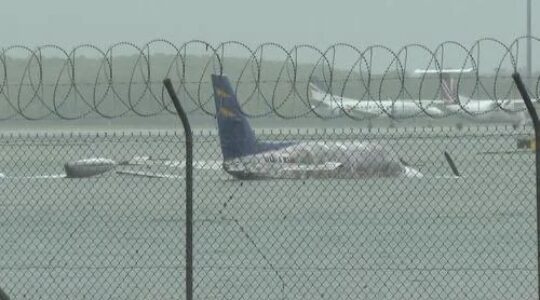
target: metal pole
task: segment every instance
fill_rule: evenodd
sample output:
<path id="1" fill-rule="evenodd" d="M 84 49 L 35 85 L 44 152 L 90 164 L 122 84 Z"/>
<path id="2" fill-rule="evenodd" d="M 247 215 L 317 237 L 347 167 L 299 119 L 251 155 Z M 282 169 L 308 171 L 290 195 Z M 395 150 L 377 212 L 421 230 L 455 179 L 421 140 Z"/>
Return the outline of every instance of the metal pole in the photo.
<path id="1" fill-rule="evenodd" d="M 531 82 L 530 81 L 532 77 L 532 23 L 532 0 L 527 0 L 527 82 Z"/>
<path id="2" fill-rule="evenodd" d="M 186 300 L 193 300 L 193 198 L 192 200 L 193 192 L 193 154 L 192 150 L 193 146 L 192 135 L 192 131 L 187 116 L 180 103 L 171 82 L 167 77 L 163 82 L 180 118 L 184 128 L 186 141 L 186 225 Z"/>
<path id="3" fill-rule="evenodd" d="M 10 300 L 9 296 L 0 288 L 0 300 Z"/>
<path id="4" fill-rule="evenodd" d="M 531 117 L 534 128 L 535 134 L 535 152 L 536 184 L 536 212 L 537 218 L 536 222 L 537 230 L 537 263 L 538 269 L 537 273 L 538 279 L 538 285 L 539 299 L 540 297 L 540 249 L 539 245 L 540 237 L 540 195 L 539 191 L 540 183 L 540 150 L 539 146 L 540 136 L 540 121 L 537 114 L 536 110 L 530 98 L 523 82 L 519 73 L 514 73 L 512 76 L 521 95 L 525 103 L 527 109 Z"/>

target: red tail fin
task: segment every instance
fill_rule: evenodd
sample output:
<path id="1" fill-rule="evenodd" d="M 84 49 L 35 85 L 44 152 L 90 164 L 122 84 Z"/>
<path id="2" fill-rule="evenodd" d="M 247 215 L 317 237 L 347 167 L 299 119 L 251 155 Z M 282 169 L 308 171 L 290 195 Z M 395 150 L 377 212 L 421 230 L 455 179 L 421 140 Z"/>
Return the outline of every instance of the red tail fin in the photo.
<path id="1" fill-rule="evenodd" d="M 443 99 L 446 104 L 453 104 L 457 103 L 458 99 L 457 86 L 454 79 L 449 76 L 443 76 L 441 84 L 441 98 Z"/>

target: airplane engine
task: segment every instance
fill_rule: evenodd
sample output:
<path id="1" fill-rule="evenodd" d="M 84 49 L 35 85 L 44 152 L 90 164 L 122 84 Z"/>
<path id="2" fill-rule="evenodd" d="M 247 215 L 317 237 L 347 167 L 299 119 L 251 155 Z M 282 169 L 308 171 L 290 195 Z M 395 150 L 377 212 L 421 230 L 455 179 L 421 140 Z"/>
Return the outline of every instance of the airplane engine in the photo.
<path id="1" fill-rule="evenodd" d="M 83 178 L 95 176 L 106 172 L 114 168 L 117 164 L 116 162 L 110 159 L 102 158 L 92 158 L 90 159 L 85 159 L 71 162 L 67 162 L 64 166 L 66 177 L 71 178 Z"/>

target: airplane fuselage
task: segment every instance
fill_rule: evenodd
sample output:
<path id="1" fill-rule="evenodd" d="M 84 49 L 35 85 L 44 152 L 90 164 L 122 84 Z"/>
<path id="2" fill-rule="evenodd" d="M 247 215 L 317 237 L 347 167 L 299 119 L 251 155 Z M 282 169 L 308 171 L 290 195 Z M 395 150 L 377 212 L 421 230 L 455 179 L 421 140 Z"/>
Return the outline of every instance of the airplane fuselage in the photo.
<path id="1" fill-rule="evenodd" d="M 523 101 L 519 100 L 496 101 L 494 100 L 483 100 L 465 99 L 459 104 L 445 104 L 445 110 L 451 115 L 456 115 L 465 120 L 477 123 L 510 123 L 516 125 L 523 123 L 527 120 L 527 113 L 524 109 Z"/>
<path id="2" fill-rule="evenodd" d="M 431 106 L 437 102 L 433 100 L 359 100 L 343 97 L 333 96 L 325 94 L 327 95 L 318 95 L 317 99 L 313 98 L 325 104 L 335 113 L 357 113 L 375 116 L 390 116 L 394 118 L 405 118 L 417 116 L 428 115 L 434 117 L 439 117 L 443 115 L 443 112 L 438 107 Z"/>
<path id="3" fill-rule="evenodd" d="M 528 120 L 528 116 L 525 110 L 524 103 L 521 99 L 499 100 L 477 100 L 461 96 L 454 99 L 453 92 L 449 92 L 449 96 L 444 99 L 431 100 L 427 99 L 374 100 L 360 100 L 332 95 L 325 92 L 311 84 L 311 98 L 317 102 L 322 103 L 331 109 L 333 113 L 337 114 L 348 113 L 357 113 L 375 116 L 389 116 L 396 119 L 426 115 L 432 117 L 457 116 L 461 119 L 477 123 L 510 123 L 514 125 L 518 125 L 522 124 Z"/>
<path id="4" fill-rule="evenodd" d="M 382 147 L 380 143 L 354 141 L 340 142 L 315 142 L 311 141 L 305 142 L 288 141 L 272 142 L 261 141 L 257 138 L 246 117 L 242 112 L 231 83 L 225 75 L 212 74 L 212 81 L 216 111 L 216 116 L 221 150 L 223 157 L 223 169 L 228 173 L 239 179 L 291 179 L 314 178 L 339 178 L 348 179 L 386 177 L 423 177 L 420 172 L 408 166 Z"/>
<path id="5" fill-rule="evenodd" d="M 378 177 L 396 177 L 400 176 L 411 177 L 422 177 L 421 173 L 414 169 L 404 165 L 396 158 L 385 151 L 379 146 L 374 144 L 355 142 L 339 142 L 335 143 L 315 142 L 305 142 L 288 146 L 282 149 L 232 159 L 224 161 L 223 167 L 230 174 L 241 179 L 296 178 L 355 178 Z"/>

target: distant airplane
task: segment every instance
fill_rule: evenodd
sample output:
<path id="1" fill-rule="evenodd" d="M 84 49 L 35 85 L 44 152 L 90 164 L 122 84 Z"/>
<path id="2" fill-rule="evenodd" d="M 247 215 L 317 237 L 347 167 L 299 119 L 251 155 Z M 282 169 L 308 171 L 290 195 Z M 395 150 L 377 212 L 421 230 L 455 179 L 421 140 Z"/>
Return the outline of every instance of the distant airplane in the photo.
<path id="1" fill-rule="evenodd" d="M 458 94 L 457 85 L 452 75 L 469 73 L 473 71 L 473 67 L 466 69 L 439 69 L 415 70 L 414 74 L 433 74 L 442 76 L 440 99 L 419 99 L 381 100 L 362 100 L 332 95 L 325 86 L 315 77 L 310 84 L 310 99 L 328 108 L 335 114 L 346 112 L 385 117 L 387 113 L 396 119 L 415 116 L 427 116 L 438 117 L 455 115 L 461 119 L 474 123 L 509 123 L 516 127 L 526 123 L 529 119 L 522 99 L 509 99 L 501 101 L 486 99 L 472 99 Z"/>
<path id="2" fill-rule="evenodd" d="M 471 68 L 467 69 L 437 70 L 415 70 L 415 74 L 441 74 L 441 97 L 444 105 L 439 107 L 449 115 L 455 115 L 464 120 L 475 123 L 509 123 L 516 127 L 522 125 L 527 122 L 530 118 L 526 110 L 524 102 L 521 98 L 517 99 L 508 99 L 500 101 L 489 99 L 473 99 L 460 95 L 457 89 L 457 84 L 450 74 L 469 73 L 474 70 Z"/>
<path id="3" fill-rule="evenodd" d="M 226 172 L 239 179 L 271 179 L 294 178 L 354 178 L 377 177 L 424 177 L 419 171 L 402 163 L 399 158 L 395 157 L 377 143 L 359 141 L 355 142 L 332 142 L 328 141 L 304 142 L 291 141 L 277 142 L 259 141 L 245 116 L 242 112 L 234 91 L 228 78 L 223 75 L 212 75 L 218 130 L 223 160 L 223 168 Z"/>
<path id="4" fill-rule="evenodd" d="M 388 100 L 356 99 L 332 95 L 324 83 L 314 77 L 309 84 L 310 92 L 310 100 L 311 100 L 331 110 L 333 114 L 340 114 L 344 113 L 365 115 L 375 117 L 392 117 L 396 119 L 420 116 L 442 117 L 446 114 L 439 108 L 433 104 L 441 104 L 436 100 L 418 100 L 408 99 Z"/>

